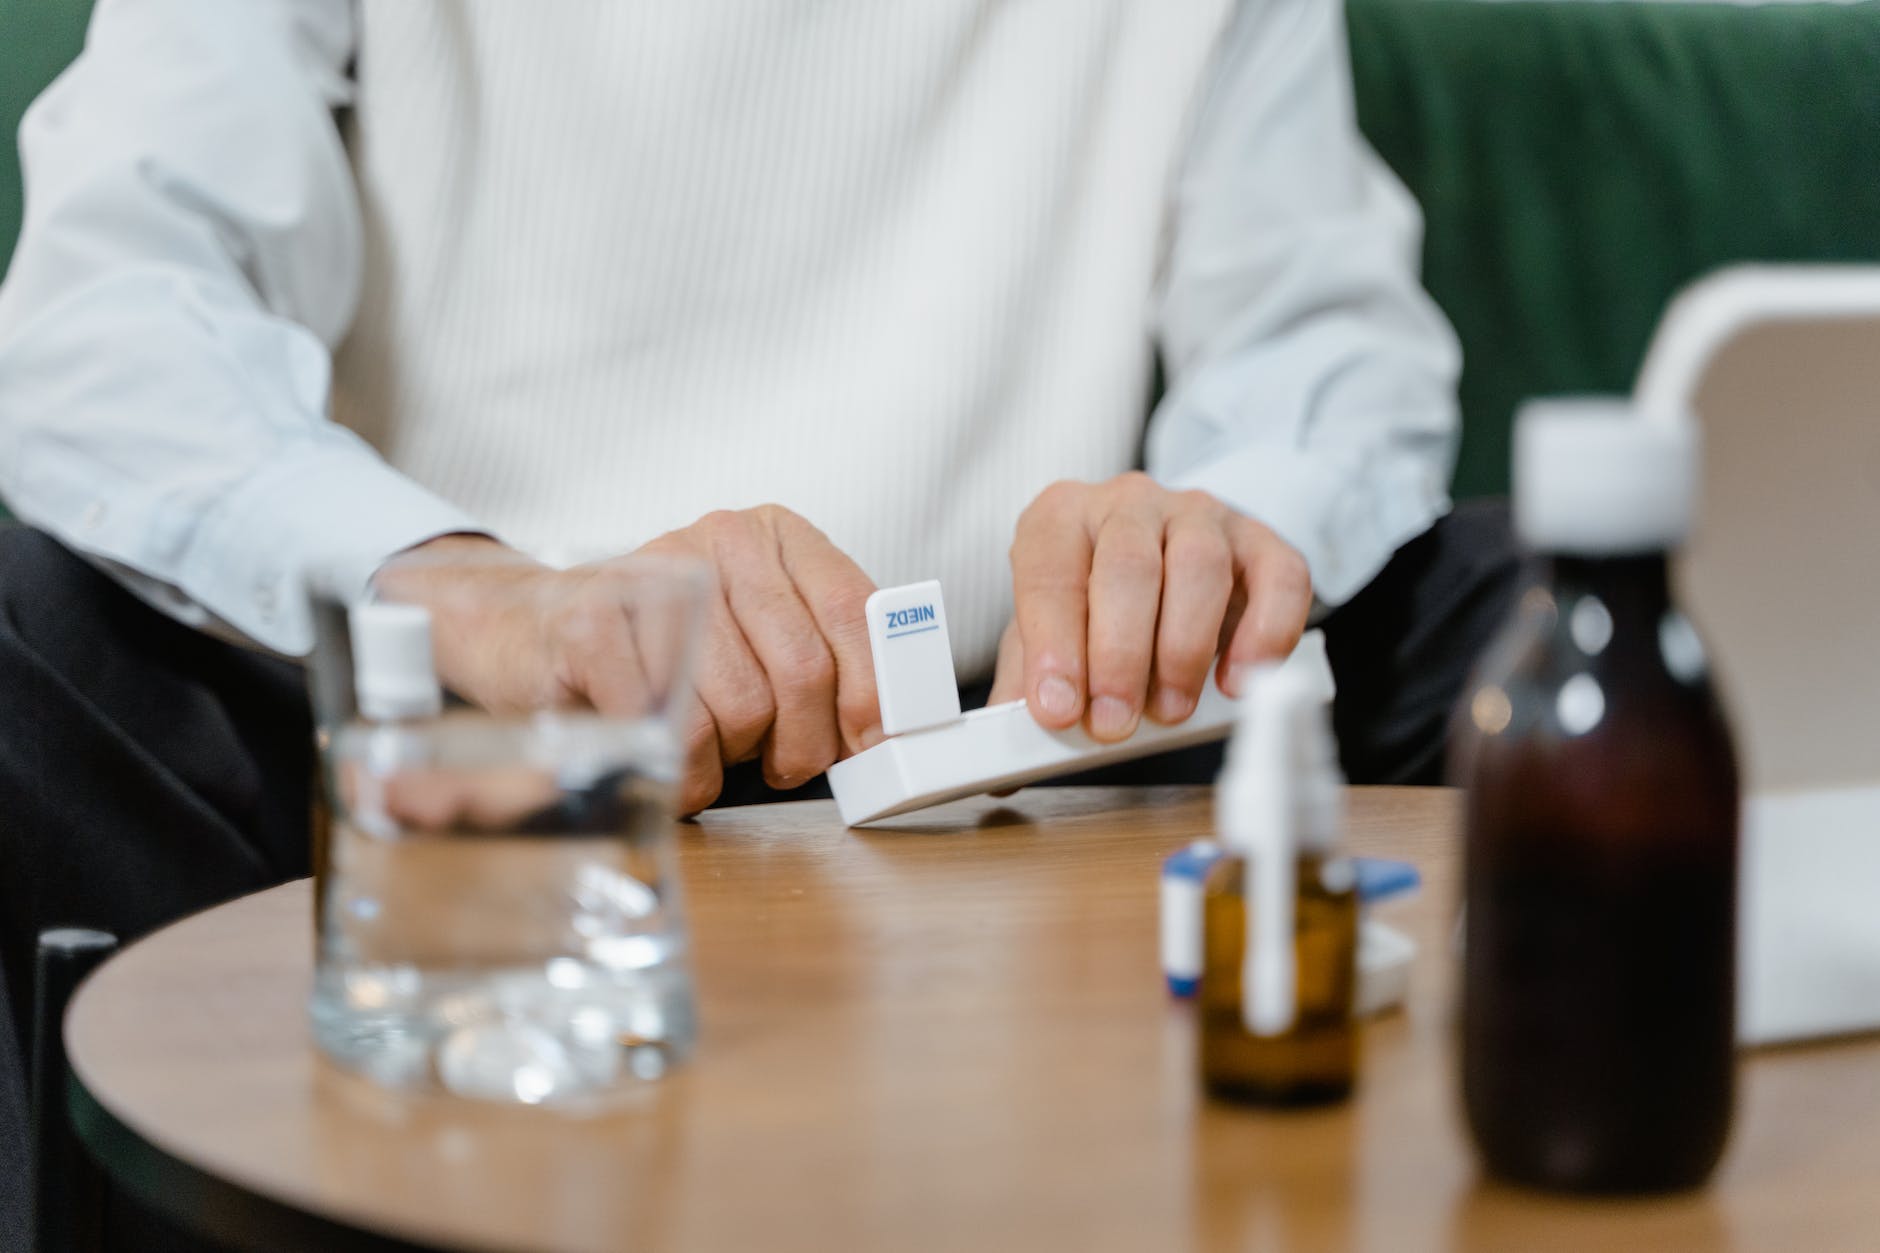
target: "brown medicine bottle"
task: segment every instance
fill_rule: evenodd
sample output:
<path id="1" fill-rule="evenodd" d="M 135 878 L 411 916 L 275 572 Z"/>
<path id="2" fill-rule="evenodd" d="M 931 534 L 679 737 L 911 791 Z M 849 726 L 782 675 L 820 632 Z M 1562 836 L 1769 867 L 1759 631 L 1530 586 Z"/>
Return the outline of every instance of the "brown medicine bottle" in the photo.
<path id="1" fill-rule="evenodd" d="M 1228 1100 L 1262 1104 L 1304 1104 L 1342 1099 L 1353 1087 L 1359 1047 L 1353 1016 L 1357 971 L 1358 905 L 1354 869 L 1336 846 L 1342 815 L 1342 787 L 1323 693 L 1296 672 L 1271 667 L 1252 674 L 1217 796 L 1220 833 L 1230 852 L 1209 870 L 1203 893 L 1203 966 L 1197 995 L 1202 1079 L 1209 1093 Z"/>
<path id="2" fill-rule="evenodd" d="M 1688 420 L 1638 416 L 1619 403 L 1558 401 L 1529 405 L 1517 423 L 1515 515 L 1523 540 L 1545 560 L 1546 578 L 1527 593 L 1459 710 L 1451 775 L 1466 788 L 1465 951 L 1462 987 L 1462 1085 L 1469 1129 L 1488 1171 L 1518 1183 L 1570 1191 L 1651 1192 L 1697 1186 L 1712 1172 L 1724 1146 L 1732 1113 L 1739 792 L 1731 735 L 1708 678 L 1701 641 L 1670 599 L 1666 554 L 1686 536 L 1695 492 L 1695 433 Z"/>

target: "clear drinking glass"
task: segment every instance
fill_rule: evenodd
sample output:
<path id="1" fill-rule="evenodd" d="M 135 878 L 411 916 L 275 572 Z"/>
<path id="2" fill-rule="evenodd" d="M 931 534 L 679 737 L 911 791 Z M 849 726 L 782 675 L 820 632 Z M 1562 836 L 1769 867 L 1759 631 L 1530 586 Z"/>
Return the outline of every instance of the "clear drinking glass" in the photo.
<path id="1" fill-rule="evenodd" d="M 388 1087 L 528 1105 L 591 1106 L 659 1076 L 691 1052 L 696 1026 L 685 922 L 674 852 L 674 796 L 682 760 L 680 730 L 703 587 L 697 569 L 630 557 L 608 562 L 579 588 L 588 630 L 599 631 L 630 680 L 609 684 L 607 714 L 504 695 L 507 707 L 493 712 L 452 700 L 434 716 L 375 718 L 363 715 L 344 680 L 353 669 L 346 613 L 315 602 L 322 635 L 315 662 L 329 828 L 317 856 L 317 968 L 310 1009 L 315 1039 L 336 1063 Z M 567 589 L 516 591 L 536 602 L 510 607 L 551 630 Z"/>

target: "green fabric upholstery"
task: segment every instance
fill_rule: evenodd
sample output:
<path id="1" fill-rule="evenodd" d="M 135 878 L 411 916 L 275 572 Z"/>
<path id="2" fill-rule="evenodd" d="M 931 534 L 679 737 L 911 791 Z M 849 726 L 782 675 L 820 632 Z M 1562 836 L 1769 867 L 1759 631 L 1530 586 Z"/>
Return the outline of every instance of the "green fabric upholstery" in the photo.
<path id="1" fill-rule="evenodd" d="M 21 181 L 14 138 L 26 107 L 79 52 L 92 5 L 90 0 L 0 0 L 0 127 L 8 138 L 0 147 L 0 275 L 9 264 L 20 226 L 22 203 Z M 10 515 L 0 501 L 0 526 L 9 525 Z"/>
<path id="2" fill-rule="evenodd" d="M 26 107 L 78 53 L 92 5 L 90 0 L 0 0 L 0 124 L 8 138 L 0 157 L 0 273 L 9 262 L 20 225 L 21 201 L 20 175 L 13 138 Z"/>
<path id="3" fill-rule="evenodd" d="M 1360 124 L 1423 204 L 1427 220 L 1424 279 L 1462 337 L 1464 438 L 1455 486 L 1460 498 L 1506 491 L 1509 423 L 1516 403 L 1532 394 L 1628 388 L 1653 328 L 1671 293 L 1705 271 L 1736 261 L 1880 260 L 1880 3 L 1752 7 L 1571 0 L 1347 0 Z M 12 133 L 26 104 L 78 50 L 90 0 L 0 0 L 0 122 Z M 10 144 L 0 158 L 0 260 L 9 255 L 18 225 L 19 175 Z"/>
<path id="4" fill-rule="evenodd" d="M 1731 261 L 1880 261 L 1880 4 L 1738 6 L 1533 0 L 1349 0 L 1348 14 L 1361 126 L 1426 209 L 1425 283 L 1456 326 L 1464 346 L 1464 439 L 1454 486 L 1459 497 L 1506 492 L 1512 410 L 1526 395 L 1629 390 L 1653 328 L 1673 292 L 1699 275 Z"/>

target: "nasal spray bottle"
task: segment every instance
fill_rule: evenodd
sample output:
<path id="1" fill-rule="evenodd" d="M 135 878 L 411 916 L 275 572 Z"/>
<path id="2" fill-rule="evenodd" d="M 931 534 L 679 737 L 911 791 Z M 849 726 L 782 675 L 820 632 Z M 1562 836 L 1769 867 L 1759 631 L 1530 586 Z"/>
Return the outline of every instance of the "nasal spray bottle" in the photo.
<path id="1" fill-rule="evenodd" d="M 1353 1087 L 1357 1057 L 1354 1005 L 1359 916 L 1355 872 L 1336 847 L 1343 818 L 1342 787 L 1324 694 L 1297 672 L 1269 666 L 1251 673 L 1217 793 L 1219 833 L 1229 853 L 1211 869 L 1205 886 L 1203 967 L 1199 993 L 1201 1071 L 1207 1091 L 1226 1100 L 1262 1104 L 1302 1104 L 1343 1099 Z"/>
<path id="2" fill-rule="evenodd" d="M 430 616 L 423 608 L 408 604 L 372 602 L 354 606 L 350 614 L 356 700 L 360 715 L 372 722 L 394 722 L 435 717 L 442 709 L 441 690 L 434 670 Z"/>
<path id="3" fill-rule="evenodd" d="M 384 776 L 421 762 L 426 752 L 425 740 L 411 725 L 437 716 L 442 710 L 442 692 L 434 670 L 430 616 L 423 608 L 407 604 L 371 602 L 354 606 L 350 613 L 351 643 L 358 724 L 352 729 L 358 738 L 342 747 L 341 757 L 354 756 L 362 768 L 353 780 L 352 821 L 376 836 L 393 835 L 395 824 L 385 812 L 378 781 Z"/>

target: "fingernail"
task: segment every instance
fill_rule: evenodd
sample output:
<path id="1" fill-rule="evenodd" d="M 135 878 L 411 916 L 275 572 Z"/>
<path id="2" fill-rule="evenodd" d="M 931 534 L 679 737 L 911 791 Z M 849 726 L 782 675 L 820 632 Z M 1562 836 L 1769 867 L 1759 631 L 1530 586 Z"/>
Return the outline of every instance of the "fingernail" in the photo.
<path id="1" fill-rule="evenodd" d="M 1165 724 L 1176 724 L 1187 717 L 1194 707 L 1194 699 L 1186 693 L 1172 687 L 1163 686 L 1157 689 L 1153 699 L 1153 707 L 1156 720 Z"/>
<path id="2" fill-rule="evenodd" d="M 886 738 L 879 724 L 872 724 L 860 733 L 858 737 L 860 748 L 864 751 L 877 745 Z"/>
<path id="3" fill-rule="evenodd" d="M 1093 735 L 1105 740 L 1117 740 L 1125 737 L 1133 730 L 1138 720 L 1138 713 L 1129 703 L 1115 697 L 1103 696 L 1092 701 L 1090 724 Z"/>
<path id="4" fill-rule="evenodd" d="M 1066 719 L 1073 717 L 1078 710 L 1078 693 L 1071 683 L 1061 676 L 1051 675 L 1041 681 L 1037 689 L 1037 699 L 1040 711 L 1053 718 Z"/>

